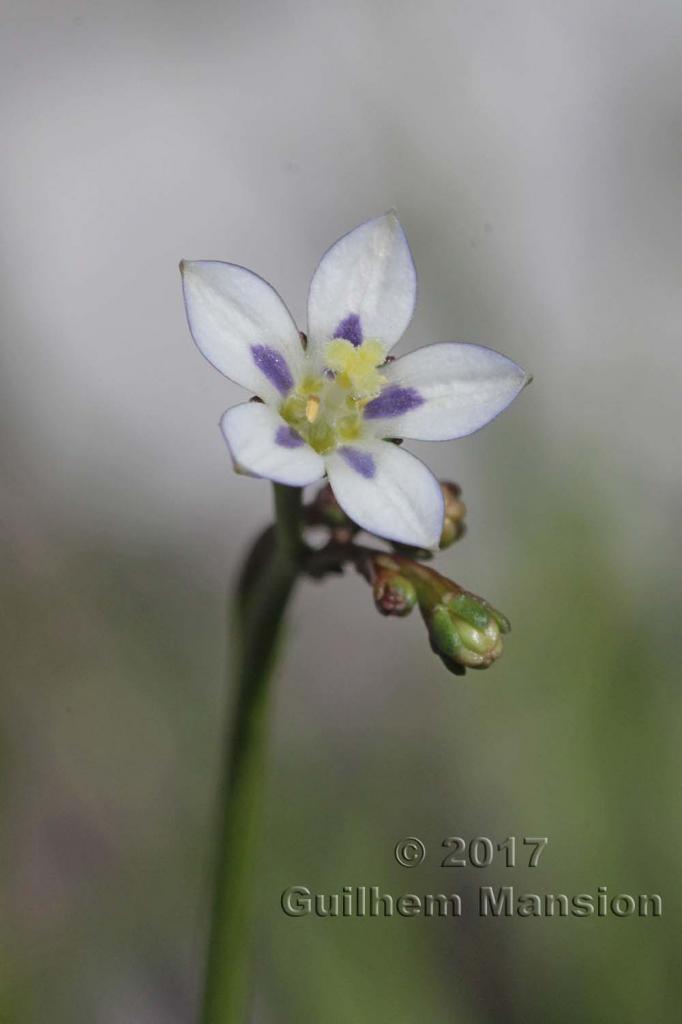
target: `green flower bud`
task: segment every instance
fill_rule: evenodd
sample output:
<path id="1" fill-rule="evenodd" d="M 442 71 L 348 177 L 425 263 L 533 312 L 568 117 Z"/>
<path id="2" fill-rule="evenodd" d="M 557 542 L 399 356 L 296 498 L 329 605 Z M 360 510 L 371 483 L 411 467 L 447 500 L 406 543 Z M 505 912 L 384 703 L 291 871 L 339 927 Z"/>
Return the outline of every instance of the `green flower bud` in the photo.
<path id="1" fill-rule="evenodd" d="M 450 670 L 460 674 L 467 668 L 487 668 L 502 654 L 502 634 L 509 631 L 508 620 L 483 600 L 465 591 L 454 593 L 444 593 L 439 603 L 429 609 L 423 609 L 432 648 Z"/>

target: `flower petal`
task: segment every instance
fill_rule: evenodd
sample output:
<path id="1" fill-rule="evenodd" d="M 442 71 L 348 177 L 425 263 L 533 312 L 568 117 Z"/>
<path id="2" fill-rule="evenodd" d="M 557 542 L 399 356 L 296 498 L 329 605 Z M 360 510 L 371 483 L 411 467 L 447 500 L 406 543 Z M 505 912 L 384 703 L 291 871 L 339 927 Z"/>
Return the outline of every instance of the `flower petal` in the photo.
<path id="1" fill-rule="evenodd" d="M 422 348 L 397 359 L 381 369 L 388 382 L 382 393 L 365 407 L 364 414 L 367 427 L 379 436 L 403 437 L 420 440 L 447 440 L 467 435 L 482 427 L 505 409 L 530 379 L 524 370 L 507 358 L 491 349 L 471 344 L 443 343 Z"/>
<path id="2" fill-rule="evenodd" d="M 358 346 L 366 338 L 377 338 L 389 349 L 400 339 L 411 319 L 416 299 L 416 272 L 406 237 L 395 213 L 390 212 L 358 227 L 338 240 L 324 255 L 312 279 L 308 302 L 308 344 L 311 352 L 319 352 L 325 343 L 335 337 L 343 337 Z"/>
<path id="3" fill-rule="evenodd" d="M 304 355 L 296 325 L 280 297 L 270 285 L 257 275 L 237 265 L 216 261 L 184 261 L 181 265 L 186 312 L 192 336 L 203 355 L 219 370 L 232 380 L 269 401 L 280 401 L 301 375 Z"/>
<path id="4" fill-rule="evenodd" d="M 367 531 L 389 539 L 424 548 L 435 548 L 439 542 L 443 523 L 443 497 L 437 480 L 419 459 L 389 442 L 376 440 L 364 440 L 338 449 L 325 459 L 329 480 L 337 500 L 351 519 Z"/>
<path id="5" fill-rule="evenodd" d="M 254 476 L 262 477 L 293 486 L 302 486 L 320 479 L 324 473 L 324 461 L 279 415 L 266 405 L 258 402 L 248 402 L 229 409 L 223 416 L 220 424 L 237 469 Z"/>

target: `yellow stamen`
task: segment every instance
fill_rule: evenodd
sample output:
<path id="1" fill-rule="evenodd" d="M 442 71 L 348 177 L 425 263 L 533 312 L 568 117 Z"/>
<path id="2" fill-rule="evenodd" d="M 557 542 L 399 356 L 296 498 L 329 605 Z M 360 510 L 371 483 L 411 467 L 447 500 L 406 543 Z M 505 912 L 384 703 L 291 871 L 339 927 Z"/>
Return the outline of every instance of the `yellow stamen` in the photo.
<path id="1" fill-rule="evenodd" d="M 311 424 L 315 422 L 319 414 L 321 404 L 320 399 L 317 395 L 312 395 L 307 399 L 305 413 L 306 420 Z"/>
<path id="2" fill-rule="evenodd" d="M 325 360 L 327 367 L 336 373 L 336 381 L 339 386 L 350 391 L 354 398 L 369 400 L 378 394 L 385 379 L 378 371 L 385 359 L 385 348 L 377 339 L 368 339 L 358 347 L 345 339 L 334 339 L 328 343 L 325 352 Z"/>

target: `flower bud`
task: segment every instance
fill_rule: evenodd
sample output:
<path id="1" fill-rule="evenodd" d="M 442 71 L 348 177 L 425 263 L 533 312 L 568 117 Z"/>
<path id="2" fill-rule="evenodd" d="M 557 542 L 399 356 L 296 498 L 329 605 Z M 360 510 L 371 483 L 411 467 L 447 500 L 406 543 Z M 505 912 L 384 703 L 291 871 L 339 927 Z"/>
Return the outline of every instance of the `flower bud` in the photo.
<path id="1" fill-rule="evenodd" d="M 401 617 L 409 614 L 417 601 L 417 592 L 413 583 L 398 571 L 398 566 L 389 557 L 379 556 L 373 560 L 372 586 L 375 605 L 381 614 Z"/>
<path id="2" fill-rule="evenodd" d="M 432 649 L 439 655 L 445 666 L 460 675 L 466 668 L 487 668 L 502 654 L 502 634 L 508 632 L 510 627 L 508 620 L 482 599 L 465 591 L 443 594 L 440 602 L 424 612 Z"/>
<path id="3" fill-rule="evenodd" d="M 417 598 L 415 588 L 409 580 L 399 575 L 394 575 L 374 588 L 374 598 L 377 609 L 384 615 L 404 616 L 410 613 L 416 602 Z"/>
<path id="4" fill-rule="evenodd" d="M 444 550 L 462 537 L 466 529 L 464 519 L 466 512 L 466 505 L 460 500 L 461 488 L 454 482 L 441 482 L 440 485 L 444 500 L 444 518 L 439 547 Z"/>

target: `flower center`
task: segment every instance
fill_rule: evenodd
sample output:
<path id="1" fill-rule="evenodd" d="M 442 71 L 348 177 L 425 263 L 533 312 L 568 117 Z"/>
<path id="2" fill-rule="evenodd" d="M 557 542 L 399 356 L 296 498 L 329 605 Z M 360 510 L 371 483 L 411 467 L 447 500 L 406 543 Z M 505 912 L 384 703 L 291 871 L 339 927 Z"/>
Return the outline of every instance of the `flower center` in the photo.
<path id="1" fill-rule="evenodd" d="M 288 395 L 280 409 L 281 416 L 320 454 L 327 453 L 339 445 L 358 439 L 362 433 L 363 411 L 368 402 L 377 397 L 386 379 L 378 370 L 386 359 L 385 348 L 378 340 L 368 339 L 358 346 L 345 339 L 332 339 L 326 346 L 324 353 L 324 370 L 320 376 L 306 376 L 295 390 Z"/>

